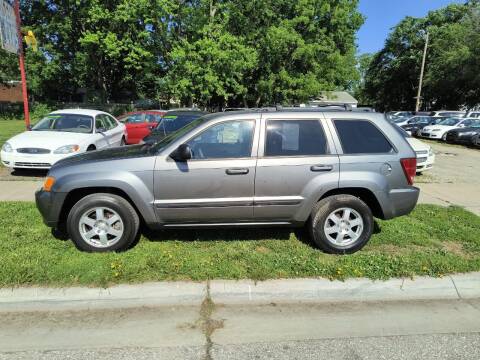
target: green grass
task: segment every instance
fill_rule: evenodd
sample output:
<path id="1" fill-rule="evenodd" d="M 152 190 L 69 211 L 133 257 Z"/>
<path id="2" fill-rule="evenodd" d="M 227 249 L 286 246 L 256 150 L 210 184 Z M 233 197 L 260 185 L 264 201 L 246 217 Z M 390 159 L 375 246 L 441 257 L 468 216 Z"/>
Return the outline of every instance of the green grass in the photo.
<path id="1" fill-rule="evenodd" d="M 240 279 L 245 278 L 260 279 L 304 277 L 323 277 L 333 279 L 343 279 L 351 277 L 366 277 L 376 279 L 422 275 L 441 276 L 449 273 L 475 271 L 480 270 L 480 217 L 456 207 L 444 208 L 431 205 L 419 205 L 411 215 L 390 221 L 378 221 L 378 229 L 367 246 L 356 254 L 345 256 L 327 255 L 314 248 L 305 241 L 299 241 L 292 231 L 279 229 L 251 230 L 199 230 L 159 232 L 149 239 L 143 237 L 134 249 L 123 253 L 90 254 L 78 252 L 71 242 L 58 240 L 51 236 L 49 228 L 45 227 L 33 203 L 5 202 L 0 204 L 0 286 L 48 285 L 53 286 L 85 285 L 90 286 L 107 286 L 118 283 L 135 283 L 148 281 L 171 280 Z"/>
<path id="2" fill-rule="evenodd" d="M 13 136 L 24 131 L 25 131 L 25 122 L 22 120 L 0 120 L 0 148 L 3 144 L 3 143 Z"/>

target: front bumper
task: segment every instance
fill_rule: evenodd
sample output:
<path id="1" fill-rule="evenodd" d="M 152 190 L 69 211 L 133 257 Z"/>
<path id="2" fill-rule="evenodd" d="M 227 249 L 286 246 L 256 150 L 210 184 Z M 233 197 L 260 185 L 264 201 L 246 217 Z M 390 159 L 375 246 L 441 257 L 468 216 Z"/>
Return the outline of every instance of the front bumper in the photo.
<path id="1" fill-rule="evenodd" d="M 8 152 L 1 151 L 0 156 L 2 165 L 11 168 L 39 169 L 49 169 L 58 161 L 65 158 L 76 154 L 33 154 L 25 154 L 14 152 Z"/>
<path id="2" fill-rule="evenodd" d="M 417 157 L 417 166 L 416 170 L 417 172 L 421 172 L 432 169 L 435 161 L 435 154 L 425 157 L 427 158 L 421 157 Z M 426 160 L 421 160 L 424 159 Z"/>
<path id="3" fill-rule="evenodd" d="M 424 131 L 420 132 L 420 137 L 426 138 L 437 139 L 441 139 L 443 134 L 442 132 L 422 132 Z"/>
<path id="4" fill-rule="evenodd" d="M 35 193 L 35 197 L 36 205 L 39 211 L 42 216 L 44 223 L 48 226 L 54 228 L 58 226 L 60 220 L 61 210 L 63 206 L 67 193 L 53 192 L 48 192 L 41 189 Z"/>
<path id="5" fill-rule="evenodd" d="M 459 135 L 447 134 L 446 141 L 449 143 L 461 144 L 468 145 L 473 145 L 473 137 L 474 139 L 475 135 Z"/>

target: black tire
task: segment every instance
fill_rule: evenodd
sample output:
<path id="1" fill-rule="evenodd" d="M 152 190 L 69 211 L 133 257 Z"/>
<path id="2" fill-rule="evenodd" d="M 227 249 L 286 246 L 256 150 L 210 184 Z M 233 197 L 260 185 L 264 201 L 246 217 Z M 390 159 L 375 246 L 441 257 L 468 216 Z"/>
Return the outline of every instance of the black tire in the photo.
<path id="1" fill-rule="evenodd" d="M 447 140 L 447 133 L 444 133 L 441 138 L 441 140 L 446 142 Z"/>
<path id="2" fill-rule="evenodd" d="M 309 226 L 310 235 L 315 245 L 327 253 L 336 254 L 351 254 L 363 248 L 371 237 L 373 231 L 374 223 L 372 212 L 370 208 L 363 201 L 356 197 L 351 195 L 334 195 L 323 199 L 316 204 L 312 210 Z M 334 211 L 343 208 L 349 208 L 354 210 L 359 214 L 363 221 L 363 228 L 357 240 L 350 244 L 345 246 L 339 246 L 328 239 L 324 229 L 325 224 L 329 215 Z"/>
<path id="3" fill-rule="evenodd" d="M 139 231 L 140 220 L 136 211 L 127 200 L 117 195 L 105 193 L 99 193 L 86 196 L 77 202 L 70 211 L 67 220 L 67 230 L 70 237 L 78 249 L 87 252 L 97 252 L 120 251 L 127 250 L 135 240 Z M 84 240 L 79 230 L 80 220 L 83 214 L 97 207 L 105 207 L 114 210 L 119 216 L 123 224 L 123 233 L 118 241 L 107 247 L 96 247 Z"/>
<path id="4" fill-rule="evenodd" d="M 120 146 L 125 146 L 126 144 L 125 139 L 123 136 L 120 143 Z"/>

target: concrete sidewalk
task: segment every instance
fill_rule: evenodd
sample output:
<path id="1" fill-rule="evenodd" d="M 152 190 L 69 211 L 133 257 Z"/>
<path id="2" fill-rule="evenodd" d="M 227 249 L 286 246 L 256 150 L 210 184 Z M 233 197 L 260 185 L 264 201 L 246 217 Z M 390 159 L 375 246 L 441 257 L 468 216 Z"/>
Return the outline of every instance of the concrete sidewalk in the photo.
<path id="1" fill-rule="evenodd" d="M 419 277 L 413 279 L 393 279 L 385 281 L 375 281 L 363 278 L 340 281 L 332 281 L 325 279 L 289 279 L 255 282 L 251 280 L 214 280 L 206 282 L 169 282 L 147 283 L 135 285 L 120 285 L 109 288 L 26 288 L 0 289 L 0 312 L 7 311 L 62 310 L 89 308 L 117 308 L 147 306 L 160 306 L 199 305 L 208 297 L 216 304 L 229 304 L 316 303 L 365 302 L 374 301 L 403 301 L 469 299 L 480 298 L 480 272 L 476 273 L 456 274 L 441 278 Z"/>
<path id="2" fill-rule="evenodd" d="M 419 203 L 426 203 L 439 205 L 443 206 L 456 205 L 463 207 L 467 210 L 479 215 L 480 215 L 480 185 L 476 184 L 460 184 L 438 183 L 420 183 L 415 185 L 421 189 Z"/>
<path id="3" fill-rule="evenodd" d="M 35 201 L 35 196 L 34 198 L 35 191 L 41 188 L 44 182 L 36 180 L 34 181 L 26 180 L 15 181 L 11 181 L 0 181 L 0 201 Z"/>

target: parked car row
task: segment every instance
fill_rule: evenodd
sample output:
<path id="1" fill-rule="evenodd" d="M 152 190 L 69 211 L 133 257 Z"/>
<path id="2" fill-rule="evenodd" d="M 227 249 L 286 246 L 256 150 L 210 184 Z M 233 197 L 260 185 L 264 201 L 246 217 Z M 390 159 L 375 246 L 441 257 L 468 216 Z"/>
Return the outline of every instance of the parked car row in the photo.
<path id="1" fill-rule="evenodd" d="M 420 115 L 404 118 L 397 118 L 390 121 L 402 128 L 409 134 L 417 137 L 440 140 L 452 143 L 462 144 L 472 146 L 480 146 L 480 119 L 476 118 L 421 116 Z"/>
<path id="2" fill-rule="evenodd" d="M 159 141 L 166 136 L 207 113 L 202 111 L 190 109 L 168 111 L 158 110 L 137 111 L 125 114 L 116 119 L 110 114 L 101 111 L 82 109 L 68 109 L 53 112 L 49 114 L 32 127 L 31 131 L 27 131 L 13 137 L 3 144 L 0 154 L 2 165 L 14 169 L 50 169 L 56 162 L 67 157 L 85 152 L 107 148 L 148 142 L 153 143 Z"/>

